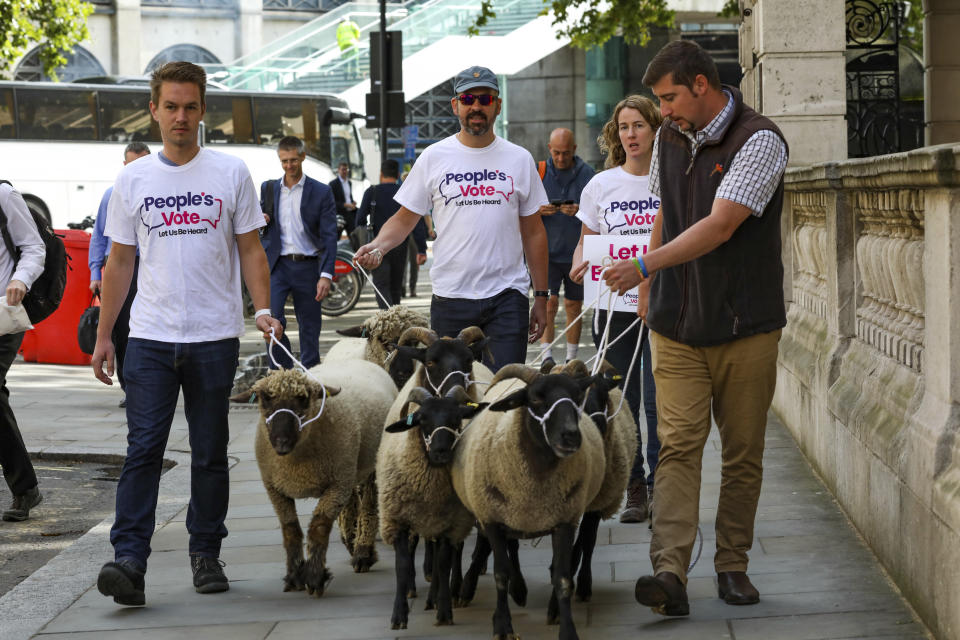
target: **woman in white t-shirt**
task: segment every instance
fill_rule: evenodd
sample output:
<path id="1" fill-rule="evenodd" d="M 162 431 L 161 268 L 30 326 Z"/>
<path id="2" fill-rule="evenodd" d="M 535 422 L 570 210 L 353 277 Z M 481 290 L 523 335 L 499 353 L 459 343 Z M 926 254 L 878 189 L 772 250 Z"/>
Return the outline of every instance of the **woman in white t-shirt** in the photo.
<path id="1" fill-rule="evenodd" d="M 648 177 L 655 134 L 662 120 L 657 106 L 645 96 L 631 95 L 617 103 L 611 118 L 604 126 L 598 141 L 602 152 L 606 154 L 605 170 L 595 175 L 582 192 L 578 217 L 583 222 L 580 241 L 574 253 L 571 277 L 575 282 L 581 282 L 589 266 L 583 259 L 583 236 L 588 235 L 650 235 L 661 200 L 648 191 Z M 642 360 L 636 362 L 624 394 L 638 425 L 638 447 L 628 489 L 627 504 L 620 517 L 621 522 L 644 522 L 653 508 L 648 499 L 653 495 L 654 474 L 660 447 L 657 432 L 657 416 L 654 384 L 647 327 L 640 331 L 638 323 L 619 341 L 607 350 L 606 359 L 626 377 L 638 339 L 642 344 Z M 619 335 L 638 318 L 636 314 L 614 310 L 611 321 L 610 341 Z M 647 437 L 646 459 L 650 474 L 644 475 L 643 440 L 639 417 L 642 378 L 642 402 L 646 416 Z M 606 323 L 607 311 L 597 310 L 601 332 Z M 594 342 L 598 344 L 600 336 L 594 333 Z"/>

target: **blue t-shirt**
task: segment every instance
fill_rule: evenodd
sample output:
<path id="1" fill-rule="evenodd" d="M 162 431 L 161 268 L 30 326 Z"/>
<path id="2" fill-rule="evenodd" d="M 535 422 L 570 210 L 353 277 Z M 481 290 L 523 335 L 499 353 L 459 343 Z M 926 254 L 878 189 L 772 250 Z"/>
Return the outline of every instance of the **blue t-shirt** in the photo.
<path id="1" fill-rule="evenodd" d="M 547 160 L 543 183 L 550 201 L 572 201 L 579 204 L 582 190 L 594 175 L 594 170 L 575 155 L 573 167 L 564 171 L 556 169 L 551 158 Z M 560 263 L 570 263 L 579 240 L 582 222 L 574 216 L 568 216 L 559 212 L 542 218 L 548 237 L 549 261 Z"/>

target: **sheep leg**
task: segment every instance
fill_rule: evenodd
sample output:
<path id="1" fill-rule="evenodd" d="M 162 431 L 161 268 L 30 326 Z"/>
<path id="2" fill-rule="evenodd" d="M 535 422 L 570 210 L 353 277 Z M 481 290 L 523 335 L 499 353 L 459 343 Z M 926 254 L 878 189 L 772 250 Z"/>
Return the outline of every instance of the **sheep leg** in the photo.
<path id="1" fill-rule="evenodd" d="M 361 490 L 355 552 L 350 560 L 355 572 L 360 573 L 368 572 L 378 559 L 375 547 L 375 539 L 378 528 L 377 493 L 375 481 L 372 476 L 363 483 Z"/>
<path id="2" fill-rule="evenodd" d="M 332 578 L 332 574 L 326 567 L 326 553 L 333 524 L 333 519 L 322 512 L 319 504 L 315 510 L 309 526 L 307 547 L 309 556 L 305 564 L 303 575 L 307 592 L 312 596 L 319 597 L 323 595 L 326 586 Z"/>
<path id="3" fill-rule="evenodd" d="M 525 606 L 527 598 L 527 587 L 519 566 L 519 540 L 510 538 L 507 542 L 507 549 L 510 560 L 510 594 L 516 604 L 521 607 Z"/>
<path id="4" fill-rule="evenodd" d="M 461 606 L 467 606 L 473 599 L 476 591 L 478 579 L 480 574 L 485 572 L 488 557 L 491 549 L 489 541 L 482 531 L 478 531 L 475 548 L 472 556 L 472 560 L 470 566 L 464 576 L 460 592 Z"/>
<path id="5" fill-rule="evenodd" d="M 427 582 L 431 582 L 432 578 L 432 574 L 434 566 L 434 562 L 433 558 L 435 550 L 435 541 L 425 540 L 424 551 L 423 570 L 424 578 Z"/>
<path id="6" fill-rule="evenodd" d="M 572 618 L 571 603 L 571 596 L 573 591 L 571 558 L 575 532 L 575 526 L 565 523 L 557 526 L 552 533 L 553 559 L 552 583 L 558 602 L 558 609 L 560 626 L 559 640 L 580 640 Z"/>
<path id="7" fill-rule="evenodd" d="M 353 556 L 356 539 L 356 528 L 359 500 L 359 491 L 354 489 L 348 501 L 339 514 L 338 519 L 338 527 L 340 530 L 341 540 L 350 555 Z"/>
<path id="8" fill-rule="evenodd" d="M 592 596 L 592 555 L 595 549 L 600 519 L 600 512 L 589 512 L 584 515 L 579 528 L 578 540 L 582 553 L 582 559 L 577 559 L 572 562 L 571 567 L 572 572 L 576 570 L 577 562 L 580 562 L 580 567 L 576 582 L 575 590 L 578 601 L 589 602 Z"/>
<path id="9" fill-rule="evenodd" d="M 415 555 L 419 540 L 419 536 L 415 534 L 409 537 L 408 547 L 411 560 L 408 570 L 407 579 L 406 598 L 417 598 L 415 565 Z"/>
<path id="10" fill-rule="evenodd" d="M 406 597 L 407 596 L 409 575 L 413 564 L 413 556 L 412 551 L 416 548 L 411 546 L 408 529 L 400 529 L 394 539 L 396 586 L 396 591 L 391 622 L 391 630 L 407 629 L 409 608 Z"/>
<path id="11" fill-rule="evenodd" d="M 436 606 L 438 595 L 439 581 L 431 580 L 429 585 L 427 598 L 425 604 L 424 610 L 433 610 Z M 432 557 L 433 561 L 433 566 L 431 569 L 431 573 L 436 573 L 438 570 L 437 566 L 438 556 L 435 552 Z M 425 544 L 436 544 L 436 542 L 425 540 Z"/>
<path id="12" fill-rule="evenodd" d="M 454 546 L 448 538 L 442 537 L 436 541 L 436 561 L 434 567 L 434 579 L 431 585 L 438 584 L 436 626 L 453 625 L 453 618 L 450 579 L 450 575 Z"/>
<path id="13" fill-rule="evenodd" d="M 463 606 L 460 596 L 463 581 L 462 562 L 462 555 L 464 547 L 464 543 L 462 541 L 454 547 L 452 558 L 451 577 L 450 589 L 453 596 L 452 603 L 455 608 Z"/>
<path id="14" fill-rule="evenodd" d="M 497 603 L 493 618 L 493 640 L 515 640 L 516 636 L 513 631 L 508 599 L 509 578 L 511 572 L 505 533 L 499 524 L 490 524 L 483 529 L 493 551 L 494 559 L 494 575 L 497 594 Z"/>
<path id="15" fill-rule="evenodd" d="M 284 591 L 303 590 L 304 586 L 303 572 L 304 568 L 303 543 L 303 533 L 296 513 L 295 502 L 292 498 L 287 497 L 272 487 L 266 486 L 268 496 L 280 521 L 284 547 L 286 554 L 286 566 L 287 572 L 284 578 Z"/>

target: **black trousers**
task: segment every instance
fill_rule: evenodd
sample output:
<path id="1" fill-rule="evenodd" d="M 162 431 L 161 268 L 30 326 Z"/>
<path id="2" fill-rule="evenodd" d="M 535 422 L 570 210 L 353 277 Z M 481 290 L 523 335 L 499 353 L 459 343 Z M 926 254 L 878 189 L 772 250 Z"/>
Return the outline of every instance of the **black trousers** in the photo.
<path id="1" fill-rule="evenodd" d="M 400 304 L 403 290 L 403 279 L 404 267 L 407 257 L 407 243 L 402 243 L 397 247 L 384 254 L 382 262 L 372 273 L 373 282 L 383 295 L 388 299 L 386 303 L 377 295 L 377 301 L 379 308 L 384 309 L 393 305 Z"/>
<path id="2" fill-rule="evenodd" d="M 5 479 L 13 495 L 18 496 L 37 486 L 38 481 L 9 402 L 9 391 L 6 385 L 6 376 L 21 344 L 24 333 L 19 333 L 0 336 L 0 461 Z"/>
<path id="3" fill-rule="evenodd" d="M 115 348 L 117 375 L 121 387 L 125 392 L 126 386 L 123 365 L 127 348 L 131 307 L 137 292 L 137 284 L 139 264 L 139 257 L 135 257 L 134 269 L 128 294 L 118 315 L 112 333 L 112 339 Z"/>

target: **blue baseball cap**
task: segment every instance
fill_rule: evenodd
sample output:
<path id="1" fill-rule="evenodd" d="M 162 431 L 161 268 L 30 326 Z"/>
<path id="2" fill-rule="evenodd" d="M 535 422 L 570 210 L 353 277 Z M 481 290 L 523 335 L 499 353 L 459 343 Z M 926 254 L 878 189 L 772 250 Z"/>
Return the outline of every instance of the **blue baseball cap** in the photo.
<path id="1" fill-rule="evenodd" d="M 454 83 L 454 91 L 459 94 L 460 92 L 479 87 L 489 88 L 499 92 L 499 87 L 497 77 L 490 69 L 479 66 L 473 66 L 462 71 L 455 76 Z"/>

